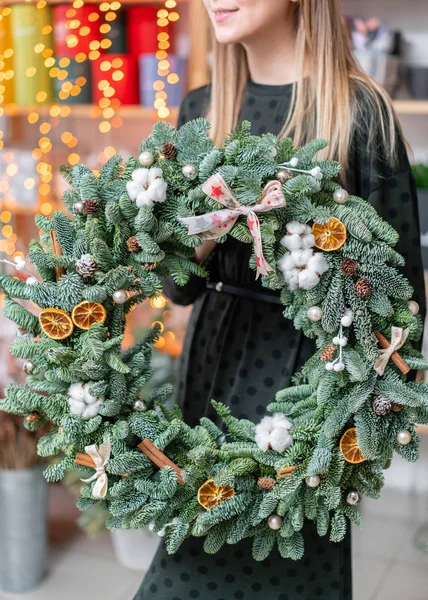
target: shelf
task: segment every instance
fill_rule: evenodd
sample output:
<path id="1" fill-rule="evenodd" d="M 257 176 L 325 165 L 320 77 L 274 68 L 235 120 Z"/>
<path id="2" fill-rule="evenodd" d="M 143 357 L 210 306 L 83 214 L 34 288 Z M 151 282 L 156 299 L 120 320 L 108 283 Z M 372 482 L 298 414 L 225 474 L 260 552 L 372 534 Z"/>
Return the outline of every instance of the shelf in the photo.
<path id="1" fill-rule="evenodd" d="M 428 115 L 428 100 L 414 100 L 411 99 L 407 100 L 394 100 L 394 107 L 398 115 Z"/>
<path id="2" fill-rule="evenodd" d="M 136 105 L 124 105 L 115 110 L 115 116 L 123 118 L 137 118 L 141 120 L 149 121 L 153 122 L 160 119 L 157 115 L 157 111 L 153 108 Z M 31 112 L 36 112 L 42 117 L 46 117 L 50 115 L 51 105 L 18 106 L 13 104 L 4 105 L 4 115 L 11 117 L 27 117 Z M 64 118 L 80 118 L 99 119 L 103 118 L 103 110 L 96 105 L 90 104 L 78 104 L 74 105 L 68 105 L 71 110 L 69 115 L 61 117 Z M 175 120 L 178 115 L 178 107 L 169 108 L 170 114 L 167 120 Z M 58 104 L 60 108 L 66 105 Z"/>

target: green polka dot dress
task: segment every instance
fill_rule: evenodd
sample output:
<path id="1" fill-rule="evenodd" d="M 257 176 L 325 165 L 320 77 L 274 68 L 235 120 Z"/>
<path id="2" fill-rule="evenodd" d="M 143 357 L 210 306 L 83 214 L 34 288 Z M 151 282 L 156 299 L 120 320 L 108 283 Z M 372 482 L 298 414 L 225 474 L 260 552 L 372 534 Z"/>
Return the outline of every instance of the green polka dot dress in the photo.
<path id="1" fill-rule="evenodd" d="M 284 319 L 280 305 L 207 290 L 204 281 L 194 278 L 182 289 L 169 280 L 165 281 L 165 293 L 175 304 L 194 304 L 182 355 L 177 397 L 187 423 L 195 426 L 201 416 L 209 416 L 216 420 L 210 405 L 212 397 L 227 404 L 235 416 L 258 422 L 266 413 L 265 407 L 274 398 L 275 392 L 289 385 L 291 377 L 315 351 L 314 342 L 294 329 L 292 322 Z M 162 544 L 134 600 L 186 600 L 193 598 L 204 600 L 317 600 L 352 600 L 350 533 L 340 545 L 318 536 L 312 522 L 306 522 L 303 530 L 306 552 L 304 558 L 298 562 L 282 559 L 276 551 L 261 563 L 252 560 L 251 539 L 232 546 L 225 545 L 215 556 L 203 552 L 203 538 L 188 538 L 175 555 L 168 555 Z M 384 160 L 374 138 L 369 144 L 370 115 L 364 115 L 355 132 L 351 154 L 347 188 L 351 192 L 368 199 L 376 208 L 401 234 L 398 250 L 409 260 L 405 272 L 415 288 L 414 298 L 425 312 L 425 299 L 419 237 L 419 228 L 415 188 L 404 145 L 400 140 L 398 163 L 394 171 Z M 241 107 L 240 120 L 251 120 L 253 133 L 279 132 L 290 108 L 291 86 L 262 85 L 249 81 Z M 217 246 L 208 263 L 211 280 L 262 292 L 261 284 L 247 265 L 252 247 L 229 238 L 227 242 Z M 179 124 L 203 115 L 209 98 L 209 86 L 189 92 L 181 106 Z"/>

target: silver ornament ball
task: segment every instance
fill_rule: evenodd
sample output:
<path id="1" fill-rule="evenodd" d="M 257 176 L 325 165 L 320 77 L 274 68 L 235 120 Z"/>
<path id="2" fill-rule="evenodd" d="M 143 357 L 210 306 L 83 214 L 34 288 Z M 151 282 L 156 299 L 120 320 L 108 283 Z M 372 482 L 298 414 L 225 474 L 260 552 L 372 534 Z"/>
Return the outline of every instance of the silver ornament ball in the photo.
<path id="1" fill-rule="evenodd" d="M 113 301 L 117 304 L 121 304 L 125 303 L 128 298 L 128 296 L 126 290 L 120 289 L 121 290 L 116 290 L 113 294 Z"/>
<path id="2" fill-rule="evenodd" d="M 354 506 L 358 504 L 361 500 L 361 496 L 358 491 L 354 490 L 351 490 L 347 495 L 346 500 L 348 504 Z"/>
<path id="3" fill-rule="evenodd" d="M 333 344 L 335 345 L 339 345 L 340 341 L 340 337 L 339 336 L 335 336 L 332 340 Z"/>
<path id="4" fill-rule="evenodd" d="M 328 371 L 333 371 L 334 369 L 334 363 L 332 362 L 327 362 L 325 366 L 325 369 Z"/>
<path id="5" fill-rule="evenodd" d="M 182 168 L 182 173 L 185 178 L 189 180 L 194 180 L 197 176 L 197 168 L 195 164 L 191 163 L 186 163 Z"/>
<path id="6" fill-rule="evenodd" d="M 352 323 L 352 317 L 346 315 L 342 317 L 341 322 L 342 326 L 347 327 L 349 327 Z"/>
<path id="7" fill-rule="evenodd" d="M 306 484 L 311 488 L 315 488 L 320 484 L 321 480 L 320 476 L 318 475 L 315 475 L 311 476 L 307 476 L 305 479 Z"/>
<path id="8" fill-rule="evenodd" d="M 146 411 L 147 409 L 146 403 L 142 400 L 137 400 L 134 404 L 133 408 L 134 408 L 135 411 L 142 412 Z"/>
<path id="9" fill-rule="evenodd" d="M 407 430 L 400 430 L 397 434 L 396 438 L 398 443 L 402 445 L 408 445 L 411 441 L 412 437 L 410 432 Z"/>
<path id="10" fill-rule="evenodd" d="M 308 317 L 312 322 L 316 322 L 321 320 L 323 313 L 321 308 L 317 306 L 314 306 L 308 309 Z"/>
<path id="11" fill-rule="evenodd" d="M 83 202 L 79 201 L 75 203 L 73 207 L 73 210 L 75 214 L 83 214 L 84 205 Z"/>
<path id="12" fill-rule="evenodd" d="M 349 196 L 348 192 L 345 189 L 341 188 L 334 191 L 333 197 L 334 201 L 339 204 L 345 204 L 348 200 Z"/>
<path id="13" fill-rule="evenodd" d="M 153 164 L 154 160 L 154 157 L 152 153 L 148 151 L 143 151 L 139 156 L 139 162 L 142 166 L 149 167 Z"/>
<path id="14" fill-rule="evenodd" d="M 416 315 L 418 314 L 420 309 L 419 305 L 416 301 L 410 300 L 408 303 L 408 308 L 412 315 Z"/>
<path id="15" fill-rule="evenodd" d="M 268 519 L 268 526 L 273 530 L 278 530 L 282 527 L 283 519 L 278 515 L 271 515 Z"/>
<path id="16" fill-rule="evenodd" d="M 283 183 L 292 177 L 292 176 L 289 170 L 283 167 L 279 169 L 276 174 L 276 178 L 282 183 Z"/>
<path id="17" fill-rule="evenodd" d="M 27 360 L 23 365 L 23 369 L 26 374 L 31 374 L 33 373 L 35 369 L 35 365 L 29 360 Z"/>

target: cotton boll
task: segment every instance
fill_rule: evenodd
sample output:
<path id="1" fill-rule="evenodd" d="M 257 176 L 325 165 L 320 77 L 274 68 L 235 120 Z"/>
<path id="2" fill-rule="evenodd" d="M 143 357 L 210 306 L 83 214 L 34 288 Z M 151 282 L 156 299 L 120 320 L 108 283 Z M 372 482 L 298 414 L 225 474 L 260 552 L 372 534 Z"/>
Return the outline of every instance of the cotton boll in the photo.
<path id="1" fill-rule="evenodd" d="M 296 250 L 300 249 L 302 246 L 302 239 L 300 235 L 296 234 L 288 234 L 281 239 L 281 244 L 288 249 L 293 251 Z"/>
<path id="2" fill-rule="evenodd" d="M 149 182 L 149 177 L 150 169 L 144 168 L 140 168 L 135 170 L 132 172 L 132 180 L 136 182 L 145 187 L 148 186 Z"/>
<path id="3" fill-rule="evenodd" d="M 293 270 L 285 275 L 284 276 L 286 281 L 288 285 L 289 290 L 292 291 L 298 288 L 299 286 L 299 276 L 301 271 L 298 269 L 293 269 Z"/>
<path id="4" fill-rule="evenodd" d="M 270 432 L 272 428 L 272 417 L 268 416 L 266 416 L 256 425 L 255 430 L 256 432 L 263 431 L 268 431 Z"/>
<path id="5" fill-rule="evenodd" d="M 312 256 L 308 261 L 308 269 L 315 271 L 321 275 L 329 269 L 329 266 L 325 258 L 322 253 L 316 252 Z"/>
<path id="6" fill-rule="evenodd" d="M 292 425 L 290 421 L 281 413 L 274 413 L 272 417 L 271 416 L 272 421 L 272 425 L 275 427 L 279 426 L 281 427 L 285 427 L 286 429 L 290 429 Z"/>
<path id="7" fill-rule="evenodd" d="M 292 445 L 293 439 L 286 428 L 282 427 L 276 427 L 272 432 L 270 436 L 270 444 L 272 449 L 280 453 L 284 452 L 285 449 Z"/>
<path id="8" fill-rule="evenodd" d="M 149 170 L 148 183 L 150 184 L 154 182 L 157 178 L 163 179 L 163 172 L 161 168 L 152 168 L 150 169 Z"/>
<path id="9" fill-rule="evenodd" d="M 288 232 L 291 234 L 296 234 L 300 235 L 304 233 L 305 231 L 306 225 L 305 223 L 301 223 L 297 221 L 290 221 L 292 222 L 287 223 L 286 227 Z"/>
<path id="10" fill-rule="evenodd" d="M 299 277 L 299 287 L 303 289 L 308 290 L 314 288 L 319 282 L 319 278 L 316 272 L 309 269 L 305 269 L 300 272 Z"/>
<path id="11" fill-rule="evenodd" d="M 74 383 L 70 385 L 68 389 L 68 393 L 69 397 L 80 402 L 84 402 L 85 395 L 85 391 L 83 385 L 84 384 L 77 382 L 79 383 Z"/>
<path id="12" fill-rule="evenodd" d="M 154 202 L 158 202 L 160 203 L 165 201 L 166 197 L 167 183 L 162 179 L 158 178 L 153 181 L 150 185 L 148 191 L 150 193 L 151 197 Z"/>
<path id="13" fill-rule="evenodd" d="M 288 252 L 280 259 L 279 260 L 277 264 L 278 264 L 279 268 L 285 272 L 290 271 L 296 267 L 295 256 L 294 258 L 294 253 Z"/>
<path id="14" fill-rule="evenodd" d="M 306 233 L 301 237 L 302 243 L 302 248 L 304 249 L 313 248 L 315 244 L 315 240 L 314 235 L 310 232 L 311 233 Z"/>
<path id="15" fill-rule="evenodd" d="M 298 267 L 305 267 L 312 256 L 314 252 L 310 249 L 306 249 L 304 250 L 300 250 L 293 252 L 294 262 L 295 260 L 295 265 Z"/>
<path id="16" fill-rule="evenodd" d="M 69 397 L 68 399 L 68 403 L 70 407 L 70 413 L 74 415 L 79 416 L 81 415 L 85 405 L 84 403 Z"/>
<path id="17" fill-rule="evenodd" d="M 98 414 L 98 410 L 101 403 L 101 401 L 97 401 L 97 402 L 93 404 L 87 405 L 86 406 L 82 413 L 82 418 L 86 420 L 96 416 Z"/>
<path id="18" fill-rule="evenodd" d="M 127 182 L 126 186 L 127 192 L 130 198 L 134 201 L 136 200 L 138 195 L 142 188 L 141 189 L 141 184 L 140 184 L 132 180 Z"/>
<path id="19" fill-rule="evenodd" d="M 312 234 L 312 229 L 310 225 L 306 224 L 305 227 L 305 229 L 303 233 L 305 235 Z"/>
<path id="20" fill-rule="evenodd" d="M 138 195 L 136 201 L 136 205 L 140 208 L 145 207 L 143 206 L 153 207 L 155 203 L 151 196 L 151 195 L 148 190 L 142 190 Z"/>
<path id="21" fill-rule="evenodd" d="M 257 445 L 261 450 L 266 451 L 269 449 L 270 437 L 270 431 L 266 430 L 256 431 L 255 440 Z"/>

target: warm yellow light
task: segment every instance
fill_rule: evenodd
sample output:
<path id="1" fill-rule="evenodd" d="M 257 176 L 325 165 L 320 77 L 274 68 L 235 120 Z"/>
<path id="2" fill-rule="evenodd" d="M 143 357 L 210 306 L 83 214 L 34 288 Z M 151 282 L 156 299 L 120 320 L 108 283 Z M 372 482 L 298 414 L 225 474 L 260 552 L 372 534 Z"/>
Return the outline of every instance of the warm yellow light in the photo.
<path id="1" fill-rule="evenodd" d="M 115 148 L 111 146 L 107 146 L 104 150 L 103 153 L 107 159 L 108 159 L 115 155 L 116 154 L 116 150 Z"/>
<path id="2" fill-rule="evenodd" d="M 107 24 L 109 23 L 105 23 L 101 25 L 99 29 L 100 33 L 105 34 L 110 32 L 111 30 L 111 25 Z"/>
<path id="3" fill-rule="evenodd" d="M 43 154 L 43 152 L 39 149 L 41 148 L 35 148 L 37 149 L 33 149 L 32 154 L 33 159 L 35 160 L 39 160 Z"/>
<path id="4" fill-rule="evenodd" d="M 44 135 L 48 133 L 51 129 L 51 125 L 49 123 L 45 122 L 46 123 L 42 123 L 39 128 L 40 133 L 44 134 Z"/>
<path id="5" fill-rule="evenodd" d="M 160 32 L 157 37 L 158 41 L 167 41 L 169 38 L 169 34 L 166 32 Z"/>
<path id="6" fill-rule="evenodd" d="M 98 50 L 100 47 L 100 42 L 96 40 L 94 40 L 90 42 L 89 45 L 90 50 Z"/>
<path id="7" fill-rule="evenodd" d="M 39 147 L 42 149 L 46 148 L 51 142 L 49 138 L 47 137 L 43 137 L 39 139 Z"/>
<path id="8" fill-rule="evenodd" d="M 26 69 L 25 73 L 27 77 L 31 77 L 35 75 L 37 71 L 37 69 L 35 67 L 31 66 Z"/>
<path id="9" fill-rule="evenodd" d="M 101 55 L 99 51 L 97 50 L 93 50 L 95 51 L 91 51 L 88 56 L 90 60 L 97 60 Z"/>
<path id="10" fill-rule="evenodd" d="M 101 80 L 98 84 L 98 89 L 102 91 L 106 89 L 110 86 L 109 82 L 106 80 Z"/>
<path id="11" fill-rule="evenodd" d="M 5 250 L 6 254 L 11 255 L 15 252 L 15 244 L 10 242 L 8 242 L 5 247 Z"/>
<path id="12" fill-rule="evenodd" d="M 107 133 L 111 128 L 111 123 L 110 123 L 107 121 L 103 121 L 99 124 L 99 128 L 100 132 L 105 133 Z"/>
<path id="13" fill-rule="evenodd" d="M 101 48 L 104 49 L 108 49 L 112 45 L 112 41 L 109 39 L 103 39 L 100 44 Z"/>
<path id="14" fill-rule="evenodd" d="M 157 326 L 158 327 L 160 332 L 163 332 L 165 327 L 163 323 L 160 321 L 154 321 L 151 325 L 152 328 Z"/>
<path id="15" fill-rule="evenodd" d="M 4 223 L 8 223 L 11 220 L 12 216 L 11 212 L 6 210 L 4 212 L 3 210 L 0 216 L 0 220 Z"/>
<path id="16" fill-rule="evenodd" d="M 113 68 L 116 69 L 117 69 L 123 66 L 123 60 L 120 58 L 114 58 L 111 63 Z"/>
<path id="17" fill-rule="evenodd" d="M 165 99 L 161 98 L 157 99 L 156 99 L 154 103 L 154 108 L 158 109 L 162 107 L 166 106 L 166 102 Z"/>
<path id="18" fill-rule="evenodd" d="M 167 41 L 163 42 L 159 42 L 158 45 L 159 49 L 166 50 L 170 48 L 170 43 Z"/>
<path id="19" fill-rule="evenodd" d="M 62 57 L 59 61 L 59 66 L 62 68 L 64 68 L 70 65 L 70 59 L 67 57 Z"/>
<path id="20" fill-rule="evenodd" d="M 34 188 L 35 184 L 35 180 L 32 178 L 26 178 L 24 182 L 24 187 L 28 190 Z"/>
<path id="21" fill-rule="evenodd" d="M 91 31 L 89 27 L 87 26 L 83 26 L 79 31 L 80 36 L 84 37 L 90 34 Z"/>
<path id="22" fill-rule="evenodd" d="M 162 336 L 160 336 L 156 341 L 154 344 L 155 347 L 159 349 L 164 347 L 166 343 L 166 341 L 164 337 Z"/>
<path id="23" fill-rule="evenodd" d="M 41 102 L 39 103 L 46 101 L 47 97 L 47 92 L 43 91 L 39 91 L 36 95 L 36 98 L 37 102 Z"/>
<path id="24" fill-rule="evenodd" d="M 165 5 L 166 8 L 174 8 L 178 5 L 177 4 L 176 0 L 166 0 Z"/>
<path id="25" fill-rule="evenodd" d="M 56 78 L 60 72 L 60 70 L 59 68 L 55 66 L 56 67 L 51 68 L 49 72 L 49 76 L 52 78 Z M 46 63 L 45 61 L 45 64 L 47 67 Z"/>
<path id="26" fill-rule="evenodd" d="M 70 115 L 71 113 L 71 107 L 69 106 L 61 106 L 60 109 L 60 114 L 62 117 L 66 117 Z"/>
<path id="27" fill-rule="evenodd" d="M 160 27 L 164 27 L 168 25 L 169 23 L 169 22 L 167 18 L 162 18 L 164 19 L 158 19 L 157 21 L 157 25 Z"/>
<path id="28" fill-rule="evenodd" d="M 40 195 L 45 196 L 49 194 L 51 189 L 50 185 L 46 184 L 48 183 L 43 183 L 41 184 L 40 184 L 38 189 L 40 194 Z"/>
<path id="29" fill-rule="evenodd" d="M 163 107 L 159 109 L 157 113 L 159 117 L 159 118 L 163 119 L 168 117 L 170 115 L 170 111 L 165 107 Z"/>
<path id="30" fill-rule="evenodd" d="M 108 12 L 107 14 L 106 12 L 105 19 L 106 21 L 110 22 L 114 21 L 117 17 L 116 13 L 114 12 Z"/>
<path id="31" fill-rule="evenodd" d="M 12 235 L 13 231 L 13 229 L 11 225 L 4 225 L 1 231 L 3 236 L 6 238 L 10 237 Z"/>
<path id="32" fill-rule="evenodd" d="M 111 62 L 106 60 L 107 61 L 102 61 L 100 65 L 100 70 L 104 72 L 105 72 L 111 69 L 112 65 Z"/>
<path id="33" fill-rule="evenodd" d="M 42 29 L 42 34 L 44 35 L 48 35 L 52 32 L 52 28 L 53 29 L 51 25 L 45 25 Z"/>
<path id="34" fill-rule="evenodd" d="M 100 15 L 99 14 L 94 12 L 89 15 L 88 19 L 90 22 L 94 22 L 98 20 L 100 17 Z"/>
<path id="35" fill-rule="evenodd" d="M 40 212 L 46 216 L 52 213 L 53 208 L 51 203 L 49 202 L 43 202 L 40 207 Z"/>
<path id="36" fill-rule="evenodd" d="M 5 170 L 6 170 L 6 174 L 10 177 L 11 177 L 15 176 L 18 171 L 18 166 L 16 163 L 12 163 L 8 165 Z"/>
<path id="37" fill-rule="evenodd" d="M 62 84 L 61 88 L 63 91 L 70 92 L 73 86 L 73 84 L 69 81 L 67 81 Z"/>
<path id="38" fill-rule="evenodd" d="M 58 93 L 58 98 L 59 96 L 60 100 L 64 100 L 68 99 L 69 95 L 70 95 L 69 92 L 62 90 L 61 89 Z"/>
<path id="39" fill-rule="evenodd" d="M 109 106 L 111 102 L 110 99 L 106 98 L 102 98 L 99 100 L 99 104 L 100 108 L 104 108 Z"/>
<path id="40" fill-rule="evenodd" d="M 68 75 L 68 73 L 67 71 L 62 69 L 63 70 L 60 70 L 57 76 L 57 79 L 60 81 L 62 81 L 66 79 Z"/>
<path id="41" fill-rule="evenodd" d="M 5 7 L 4 9 L 3 7 L 2 14 L 3 16 L 7 16 L 11 14 L 11 8 L 9 7 Z"/>
<path id="42" fill-rule="evenodd" d="M 0 182 L 0 191 L 1 193 L 5 193 L 8 191 L 9 187 L 9 182 L 5 180 L 1 181 Z"/>
<path id="43" fill-rule="evenodd" d="M 118 1 L 113 1 L 112 3 L 111 1 L 110 8 L 111 10 L 116 11 L 121 7 L 121 3 Z"/>
<path id="44" fill-rule="evenodd" d="M 115 95 L 115 91 L 113 87 L 109 86 L 105 91 L 104 89 L 104 94 L 105 96 L 110 98 Z"/>
<path id="45" fill-rule="evenodd" d="M 150 299 L 150 304 L 152 307 L 153 308 L 163 308 L 166 304 L 166 300 L 164 296 L 160 295 Z"/>
<path id="46" fill-rule="evenodd" d="M 71 29 L 77 29 L 80 25 L 80 20 L 76 19 L 72 19 L 74 20 L 71 20 L 67 23 L 66 28 Z"/>
<path id="47" fill-rule="evenodd" d="M 78 8 L 82 7 L 84 5 L 84 1 L 82 0 L 74 0 L 73 5 L 73 7 Z"/>
<path id="48" fill-rule="evenodd" d="M 105 12 L 109 10 L 110 8 L 110 4 L 107 2 L 102 2 L 99 7 L 102 12 Z"/>
<path id="49" fill-rule="evenodd" d="M 71 132 L 65 131 L 67 132 L 63 132 L 61 136 L 61 141 L 65 144 L 66 144 L 71 140 L 73 136 Z"/>
<path id="50" fill-rule="evenodd" d="M 0 250 L 1 252 L 5 252 L 7 243 L 7 241 L 3 239 L 4 240 L 0 240 Z M 0 296 L 2 303 L 4 299 L 4 294 L 0 294 L 2 295 Z"/>
<path id="51" fill-rule="evenodd" d="M 45 183 L 49 183 L 52 179 L 53 176 L 52 173 L 48 173 L 40 175 L 41 180 Z"/>
<path id="52" fill-rule="evenodd" d="M 119 81 L 123 79 L 124 78 L 124 74 L 123 72 L 118 70 L 119 71 L 115 71 L 112 75 L 112 79 L 115 81 Z"/>
<path id="53" fill-rule="evenodd" d="M 36 5 L 37 8 L 40 9 L 45 8 L 47 4 L 48 3 L 44 0 L 39 0 Z"/>
<path id="54" fill-rule="evenodd" d="M 55 58 L 51 57 L 45 59 L 44 64 L 47 68 L 53 67 L 55 64 Z M 56 70 L 55 74 L 53 73 L 54 69 L 51 69 L 50 73 L 49 73 L 51 77 L 55 77 L 57 73 L 59 70 L 57 67 Z"/>
<path id="55" fill-rule="evenodd" d="M 156 53 L 156 58 L 159 60 L 166 59 L 167 57 L 167 52 L 166 52 L 162 50 L 158 50 Z"/>
<path id="56" fill-rule="evenodd" d="M 78 144 L 78 140 L 77 138 L 73 136 L 71 140 L 67 143 L 67 145 L 69 148 L 73 148 Z"/>
<path id="57" fill-rule="evenodd" d="M 76 153 L 72 153 L 68 156 L 68 160 L 69 164 L 74 165 L 78 164 L 80 160 L 80 156 Z"/>
<path id="58" fill-rule="evenodd" d="M 107 108 L 103 110 L 103 117 L 106 119 L 110 119 L 114 116 L 115 112 L 114 108 L 108 107 Z"/>
<path id="59" fill-rule="evenodd" d="M 42 53 L 45 48 L 44 44 L 40 43 L 39 43 L 35 45 L 34 50 L 35 53 Z"/>
<path id="60" fill-rule="evenodd" d="M 160 9 L 157 13 L 157 17 L 161 19 L 166 18 L 168 16 L 169 12 L 168 10 L 164 9 Z"/>
<path id="61" fill-rule="evenodd" d="M 33 112 L 28 115 L 27 119 L 30 124 L 34 124 L 35 123 L 39 120 L 39 116 L 37 113 Z"/>
<path id="62" fill-rule="evenodd" d="M 177 74 L 173 73 L 172 73 L 168 75 L 167 79 L 168 83 L 173 84 L 174 84 L 178 83 L 180 78 L 179 77 Z"/>
<path id="63" fill-rule="evenodd" d="M 78 77 L 75 82 L 76 85 L 82 87 L 87 83 L 87 81 L 85 77 L 81 76 L 82 77 Z"/>
<path id="64" fill-rule="evenodd" d="M 70 95 L 76 97 L 74 96 L 78 96 L 80 94 L 81 90 L 80 86 L 76 85 L 74 86 L 73 86 L 70 92 Z"/>
<path id="65" fill-rule="evenodd" d="M 12 79 L 14 75 L 14 71 L 10 69 L 4 72 L 4 77 L 6 80 L 10 80 Z"/>
<path id="66" fill-rule="evenodd" d="M 52 48 L 48 48 L 44 50 L 42 54 L 43 57 L 46 58 L 52 57 L 52 56 L 54 52 Z"/>
<path id="67" fill-rule="evenodd" d="M 158 80 L 153 83 L 153 88 L 155 91 L 159 91 L 164 89 L 165 88 L 165 84 L 163 81 L 159 80 Z"/>
<path id="68" fill-rule="evenodd" d="M 49 108 L 49 114 L 53 117 L 58 117 L 61 113 L 61 107 L 57 105 L 55 105 Z"/>
<path id="69" fill-rule="evenodd" d="M 159 60 L 158 68 L 162 70 L 168 69 L 170 66 L 170 64 L 168 60 L 161 60 L 160 62 Z"/>
<path id="70" fill-rule="evenodd" d="M 122 126 L 123 122 L 123 120 L 119 117 L 114 117 L 111 122 L 112 127 L 115 128 L 119 128 Z"/>
<path id="71" fill-rule="evenodd" d="M 166 92 L 162 91 L 158 91 L 160 92 L 156 92 L 155 97 L 156 95 L 156 99 L 166 99 L 167 97 L 167 96 Z"/>
<path id="72" fill-rule="evenodd" d="M 87 57 L 85 53 L 78 53 L 75 58 L 76 62 L 80 63 L 85 61 Z"/>
<path id="73" fill-rule="evenodd" d="M 73 48 L 77 46 L 78 42 L 78 38 L 73 34 L 66 37 L 66 43 L 68 48 Z"/>
<path id="74" fill-rule="evenodd" d="M 168 18 L 170 22 L 175 22 L 179 20 L 179 14 L 176 12 L 170 12 Z"/>

